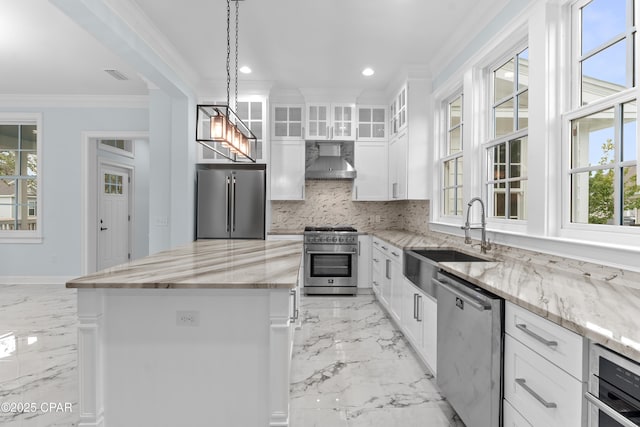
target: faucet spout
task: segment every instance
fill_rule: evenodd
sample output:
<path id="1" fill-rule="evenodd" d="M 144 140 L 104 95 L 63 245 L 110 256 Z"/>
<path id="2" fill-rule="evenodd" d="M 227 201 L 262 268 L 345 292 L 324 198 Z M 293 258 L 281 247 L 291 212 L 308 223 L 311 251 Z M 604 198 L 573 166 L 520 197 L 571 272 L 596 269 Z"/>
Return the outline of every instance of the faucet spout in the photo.
<path id="1" fill-rule="evenodd" d="M 466 220 L 464 226 L 460 227 L 465 231 L 465 244 L 471 244 L 472 242 L 469 232 L 469 230 L 473 229 L 477 229 L 478 227 L 472 227 L 470 223 L 470 211 L 472 206 L 475 202 L 479 202 L 481 207 L 481 225 L 479 228 L 481 229 L 481 253 L 486 253 L 486 251 L 491 249 L 490 243 L 487 241 L 486 234 L 486 224 L 485 207 L 484 203 L 480 197 L 474 197 L 468 202 L 467 206 Z"/>

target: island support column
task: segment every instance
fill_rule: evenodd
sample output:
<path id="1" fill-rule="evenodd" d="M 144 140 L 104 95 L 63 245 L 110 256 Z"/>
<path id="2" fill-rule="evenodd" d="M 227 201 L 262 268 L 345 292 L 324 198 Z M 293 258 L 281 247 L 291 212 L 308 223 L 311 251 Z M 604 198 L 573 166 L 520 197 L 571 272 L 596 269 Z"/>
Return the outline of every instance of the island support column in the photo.
<path id="1" fill-rule="evenodd" d="M 103 350 L 104 318 L 104 291 L 91 289 L 78 289 L 78 316 L 79 320 L 78 335 L 79 402 L 80 418 L 79 427 L 104 427 L 104 365 Z"/>
<path id="2" fill-rule="evenodd" d="M 288 290 L 275 290 L 270 292 L 270 363 L 269 367 L 270 373 L 270 427 L 289 427 L 289 406 L 290 374 L 291 362 L 292 334 L 291 328 L 292 292 Z"/>

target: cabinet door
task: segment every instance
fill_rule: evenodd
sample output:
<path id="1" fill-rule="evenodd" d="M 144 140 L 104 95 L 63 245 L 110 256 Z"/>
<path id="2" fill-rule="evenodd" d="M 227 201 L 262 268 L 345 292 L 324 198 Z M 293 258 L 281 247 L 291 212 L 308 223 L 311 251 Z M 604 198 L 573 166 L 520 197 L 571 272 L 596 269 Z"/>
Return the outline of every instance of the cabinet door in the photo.
<path id="1" fill-rule="evenodd" d="M 332 107 L 332 134 L 330 135 L 330 139 L 339 140 L 355 140 L 355 106 L 348 104 L 345 105 L 341 104 L 334 104 Z"/>
<path id="2" fill-rule="evenodd" d="M 383 258 L 379 250 L 377 250 L 372 247 L 371 252 L 371 279 L 373 291 L 379 301 L 381 298 L 382 272 Z"/>
<path id="3" fill-rule="evenodd" d="M 304 200 L 305 174 L 305 145 L 304 141 L 274 141 L 271 142 L 270 171 L 270 178 L 271 200 Z"/>
<path id="4" fill-rule="evenodd" d="M 388 147 L 386 142 L 359 142 L 355 144 L 355 159 L 354 159 L 357 175 L 354 181 L 353 194 L 353 200 L 362 201 L 379 201 L 388 199 Z"/>
<path id="5" fill-rule="evenodd" d="M 405 200 L 407 197 L 407 151 L 408 140 L 406 132 L 403 132 L 390 142 L 389 149 L 389 194 L 391 200 Z"/>
<path id="6" fill-rule="evenodd" d="M 422 329 L 423 323 L 418 321 L 418 313 L 423 309 L 417 306 L 419 302 L 418 298 L 419 294 L 416 287 L 414 287 L 410 281 L 403 277 L 402 286 L 402 321 L 403 331 L 415 349 L 419 351 L 422 347 L 423 333 Z"/>
<path id="7" fill-rule="evenodd" d="M 421 293 L 418 299 L 418 319 L 422 324 L 422 346 L 420 350 L 426 363 L 431 369 L 433 374 L 437 375 L 437 300 L 427 294 Z"/>
<path id="8" fill-rule="evenodd" d="M 398 132 L 405 128 L 407 124 L 407 87 L 404 85 L 397 97 L 397 120 Z"/>
<path id="9" fill-rule="evenodd" d="M 389 258 L 389 299 L 390 311 L 395 320 L 400 324 L 402 317 L 402 279 L 403 277 L 401 264 L 392 260 L 394 259 Z"/>
<path id="10" fill-rule="evenodd" d="M 371 238 L 367 235 L 360 235 L 358 238 L 358 279 L 357 284 L 358 288 L 372 288 L 371 279 L 371 269 L 372 265 L 371 246 Z"/>
<path id="11" fill-rule="evenodd" d="M 357 120 L 358 120 L 356 136 L 358 141 L 383 141 L 387 139 L 386 128 L 386 107 L 357 106 Z"/>
<path id="12" fill-rule="evenodd" d="M 307 112 L 306 129 L 306 139 L 319 140 L 325 140 L 329 138 L 330 128 L 330 106 L 327 104 L 315 104 L 311 105 L 307 105 L 306 114 Z"/>
<path id="13" fill-rule="evenodd" d="M 301 140 L 303 137 L 303 106 L 299 105 L 274 105 L 273 110 L 273 118 L 272 135 L 273 139 L 286 140 Z"/>

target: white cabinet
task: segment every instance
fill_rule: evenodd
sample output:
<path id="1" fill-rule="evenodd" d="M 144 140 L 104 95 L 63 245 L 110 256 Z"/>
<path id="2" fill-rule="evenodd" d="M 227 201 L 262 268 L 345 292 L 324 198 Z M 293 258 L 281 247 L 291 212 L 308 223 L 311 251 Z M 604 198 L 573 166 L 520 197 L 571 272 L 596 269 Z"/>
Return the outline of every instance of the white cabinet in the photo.
<path id="1" fill-rule="evenodd" d="M 437 368 L 436 363 L 437 357 L 437 301 L 431 296 L 419 289 L 403 276 L 402 289 L 403 306 L 402 329 L 416 351 L 435 376 L 437 372 Z"/>
<path id="2" fill-rule="evenodd" d="M 383 106 L 371 106 L 357 105 L 357 125 L 356 136 L 357 141 L 386 141 L 388 137 L 386 124 L 387 118 L 387 109 Z"/>
<path id="3" fill-rule="evenodd" d="M 386 142 L 356 142 L 354 152 L 354 161 L 357 174 L 353 184 L 352 196 L 354 201 L 384 201 L 388 199 L 388 147 Z"/>
<path id="4" fill-rule="evenodd" d="M 322 140 L 328 140 L 351 141 L 355 140 L 355 104 L 336 104 L 314 103 L 306 105 L 306 139 L 319 141 Z"/>
<path id="5" fill-rule="evenodd" d="M 304 106 L 296 104 L 274 104 L 272 108 L 272 139 L 283 140 L 302 140 L 304 136 L 303 127 L 303 116 Z"/>
<path id="6" fill-rule="evenodd" d="M 358 276 L 357 284 L 358 288 L 372 288 L 371 275 L 372 265 L 371 242 L 370 236 L 366 235 L 358 235 Z"/>
<path id="7" fill-rule="evenodd" d="M 414 200 L 423 200 L 429 198 L 433 172 L 430 166 L 429 152 L 428 148 L 434 143 L 430 126 L 431 115 L 429 103 L 430 99 L 430 81 L 426 79 L 408 79 L 406 83 L 399 89 L 390 105 L 389 120 L 390 147 L 389 152 L 389 200 L 409 199 Z"/>
<path id="8" fill-rule="evenodd" d="M 254 158 L 258 163 L 266 162 L 266 147 L 265 136 L 267 119 L 266 108 L 266 98 L 258 97 L 249 98 L 240 98 L 235 112 L 238 116 L 249 128 L 256 137 L 256 146 L 252 150 Z M 230 161 L 214 151 L 207 148 L 199 144 L 197 152 L 198 159 L 198 163 L 226 163 Z M 222 148 L 220 149 L 224 152 L 228 152 L 231 150 Z M 225 102 L 217 104 L 227 104 Z"/>
<path id="9" fill-rule="evenodd" d="M 407 199 L 407 184 L 408 180 L 407 171 L 407 145 L 408 143 L 407 132 L 403 130 L 401 134 L 392 139 L 389 144 L 389 188 L 388 192 L 390 200 L 402 200 Z"/>
<path id="10" fill-rule="evenodd" d="M 402 271 L 402 251 L 398 248 L 376 237 L 372 237 L 372 250 L 375 258 L 379 260 L 378 264 L 380 265 L 377 278 L 380 284 L 379 299 L 394 319 L 400 324 L 402 316 L 402 306 L 403 302 L 402 295 L 402 281 L 404 277 Z"/>
<path id="11" fill-rule="evenodd" d="M 380 302 L 382 298 L 382 294 L 383 274 L 382 267 L 384 260 L 380 250 L 373 246 L 371 248 L 371 276 L 372 288 L 374 293 Z"/>
<path id="12" fill-rule="evenodd" d="M 586 388 L 585 359 L 586 342 L 582 337 L 526 310 L 506 301 L 505 306 L 504 382 L 504 398 L 508 404 L 532 426 L 542 425 L 552 427 L 578 427 L 582 425 L 583 411 L 583 393 Z"/>
<path id="13" fill-rule="evenodd" d="M 270 167 L 270 196 L 271 200 L 304 200 L 305 188 L 305 144 L 303 140 L 271 140 Z"/>

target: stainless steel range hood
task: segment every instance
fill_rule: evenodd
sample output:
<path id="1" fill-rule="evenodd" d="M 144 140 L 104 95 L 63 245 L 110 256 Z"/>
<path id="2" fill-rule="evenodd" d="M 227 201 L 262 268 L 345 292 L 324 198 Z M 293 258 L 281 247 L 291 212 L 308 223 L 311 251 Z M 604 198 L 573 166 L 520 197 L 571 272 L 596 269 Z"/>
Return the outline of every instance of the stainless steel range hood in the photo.
<path id="1" fill-rule="evenodd" d="M 310 180 L 315 179 L 319 180 L 340 179 L 354 179 L 357 173 L 353 166 L 345 159 L 341 155 L 341 143 L 337 142 L 317 142 L 319 153 L 319 157 L 305 170 L 305 178 Z"/>

